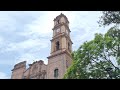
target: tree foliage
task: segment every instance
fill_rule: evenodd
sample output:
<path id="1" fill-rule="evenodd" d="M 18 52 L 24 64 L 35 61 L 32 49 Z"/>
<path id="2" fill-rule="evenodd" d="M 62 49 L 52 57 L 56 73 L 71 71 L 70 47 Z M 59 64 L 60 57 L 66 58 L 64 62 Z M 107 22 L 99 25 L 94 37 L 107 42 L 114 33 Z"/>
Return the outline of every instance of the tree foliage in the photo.
<path id="1" fill-rule="evenodd" d="M 120 11 L 103 11 L 103 14 L 100 18 L 100 22 L 99 20 L 100 25 L 107 26 L 105 25 L 116 24 L 116 25 L 120 24 Z"/>
<path id="2" fill-rule="evenodd" d="M 78 50 L 73 52 L 72 54 L 73 60 L 73 62 L 71 66 L 67 71 L 67 72 L 64 77 L 66 79 L 91 79 L 89 78 L 98 79 L 115 78 L 119 78 L 119 74 L 120 72 L 119 68 L 120 62 L 120 31 L 117 27 L 113 27 L 108 30 L 108 32 L 104 35 L 96 33 L 95 36 L 94 40 L 92 40 L 88 42 L 82 43 L 84 44 L 80 46 Z M 111 70 L 108 70 L 109 69 Z"/>
<path id="3" fill-rule="evenodd" d="M 109 78 L 113 79 L 120 78 L 120 68 L 119 70 L 120 62 L 120 29 L 117 27 L 120 23 L 120 11 L 103 11 L 103 15 L 100 17 L 99 24 L 103 26 L 106 26 L 111 24 L 115 24 L 115 26 L 109 29 L 107 33 L 105 35 L 99 34 L 95 34 L 95 38 L 92 40 L 88 42 L 82 43 L 84 44 L 80 46 L 78 50 L 73 52 L 72 54 L 73 62 L 71 66 L 69 68 L 64 76 L 64 79 L 88 79 L 92 78 L 97 79 L 105 79 Z"/>

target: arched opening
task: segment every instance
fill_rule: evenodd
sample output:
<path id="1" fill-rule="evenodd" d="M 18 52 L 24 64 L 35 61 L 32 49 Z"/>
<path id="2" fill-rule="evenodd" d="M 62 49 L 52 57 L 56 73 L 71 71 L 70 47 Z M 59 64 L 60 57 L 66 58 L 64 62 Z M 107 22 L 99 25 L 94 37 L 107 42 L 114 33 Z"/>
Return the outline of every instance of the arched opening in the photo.
<path id="1" fill-rule="evenodd" d="M 56 43 L 56 50 L 59 50 L 60 49 L 60 45 L 58 40 Z"/>
<path id="2" fill-rule="evenodd" d="M 54 77 L 57 78 L 58 76 L 58 69 L 55 69 L 54 72 Z"/>
<path id="3" fill-rule="evenodd" d="M 58 24 L 60 23 L 59 19 L 58 22 L 57 20 Z"/>

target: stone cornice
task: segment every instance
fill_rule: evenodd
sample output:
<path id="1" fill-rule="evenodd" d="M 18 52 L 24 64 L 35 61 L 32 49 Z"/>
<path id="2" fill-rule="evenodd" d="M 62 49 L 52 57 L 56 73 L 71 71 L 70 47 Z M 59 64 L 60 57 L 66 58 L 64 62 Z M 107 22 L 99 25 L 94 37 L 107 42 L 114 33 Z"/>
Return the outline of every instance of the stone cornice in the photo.
<path id="1" fill-rule="evenodd" d="M 23 66 L 19 67 L 15 67 L 15 68 L 10 71 L 12 71 L 22 68 L 26 67 L 27 66 Z"/>
<path id="2" fill-rule="evenodd" d="M 63 37 L 64 36 L 69 39 L 72 44 L 73 44 L 73 43 L 70 38 L 67 34 L 63 32 L 64 33 L 59 33 L 59 35 L 54 36 L 52 40 L 49 41 L 52 41 L 60 37 Z"/>
<path id="3" fill-rule="evenodd" d="M 51 30 L 54 30 L 64 25 L 66 27 L 68 27 L 66 28 L 70 31 L 68 32 L 71 32 L 67 24 L 65 23 L 62 23 L 55 25 L 53 29 Z"/>
<path id="4" fill-rule="evenodd" d="M 46 58 L 49 58 L 47 59 L 54 57 L 65 53 L 69 56 L 71 57 L 71 53 L 70 55 L 66 50 L 64 51 L 63 51 L 59 53 L 52 55 Z"/>

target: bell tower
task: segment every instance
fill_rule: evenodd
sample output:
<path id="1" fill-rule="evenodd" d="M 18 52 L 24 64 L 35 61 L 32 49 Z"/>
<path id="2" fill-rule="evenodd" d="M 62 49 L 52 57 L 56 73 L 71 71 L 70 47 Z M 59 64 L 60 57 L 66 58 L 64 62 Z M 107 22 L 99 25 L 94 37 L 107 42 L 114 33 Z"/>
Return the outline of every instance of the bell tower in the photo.
<path id="1" fill-rule="evenodd" d="M 61 13 L 61 14 L 54 19 L 54 26 L 52 30 L 53 30 L 53 36 L 51 42 L 51 52 L 49 57 L 48 58 L 47 76 L 48 79 L 62 79 L 68 67 L 71 65 L 72 61 L 71 53 L 72 51 L 72 44 L 73 44 L 70 37 L 70 32 L 71 32 L 69 28 L 69 22 L 67 18 L 64 14 Z"/>

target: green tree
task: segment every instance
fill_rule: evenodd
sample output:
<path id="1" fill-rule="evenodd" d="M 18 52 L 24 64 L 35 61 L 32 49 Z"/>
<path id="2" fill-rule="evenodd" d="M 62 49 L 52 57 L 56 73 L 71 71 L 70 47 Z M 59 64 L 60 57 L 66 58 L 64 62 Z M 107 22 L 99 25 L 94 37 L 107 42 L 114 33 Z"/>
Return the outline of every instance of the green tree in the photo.
<path id="1" fill-rule="evenodd" d="M 66 79 L 87 79 L 92 78 L 96 79 L 113 78 L 119 78 L 119 75 L 120 71 L 118 66 L 120 65 L 120 31 L 117 27 L 113 27 L 108 30 L 108 31 L 105 35 L 99 34 L 95 34 L 95 36 L 94 40 L 88 41 L 90 42 L 85 42 L 84 44 L 80 46 L 78 50 L 73 52 L 72 54 L 73 60 L 73 62 L 71 66 L 67 71 L 67 72 L 64 77 Z M 114 62 L 116 63 L 113 63 Z M 108 70 L 109 69 L 111 70 Z"/>
<path id="2" fill-rule="evenodd" d="M 103 26 L 108 26 L 106 25 L 114 24 L 115 26 L 109 29 L 107 33 L 105 35 L 99 34 L 95 34 L 95 36 L 94 40 L 87 42 L 86 42 L 82 45 L 80 47 L 77 51 L 72 52 L 73 62 L 70 68 L 69 68 L 64 76 L 65 79 L 85 79 L 92 78 L 96 79 L 113 78 L 120 78 L 120 68 L 119 70 L 120 62 L 120 31 L 118 27 L 118 26 L 120 23 L 120 11 L 103 11 L 103 15 L 100 17 L 99 24 Z"/>
<path id="3" fill-rule="evenodd" d="M 103 26 L 109 25 L 112 24 L 116 24 L 114 25 L 120 24 L 120 11 L 103 11 L 103 15 L 100 17 L 99 24 Z"/>

